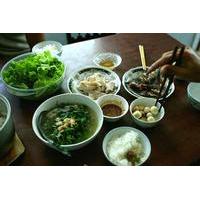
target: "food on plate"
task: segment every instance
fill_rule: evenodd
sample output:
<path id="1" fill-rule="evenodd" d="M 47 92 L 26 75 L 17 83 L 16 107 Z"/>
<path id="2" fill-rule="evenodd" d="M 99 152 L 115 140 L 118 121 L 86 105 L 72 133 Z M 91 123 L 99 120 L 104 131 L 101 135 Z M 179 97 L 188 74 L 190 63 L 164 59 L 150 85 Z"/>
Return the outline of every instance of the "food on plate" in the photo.
<path id="1" fill-rule="evenodd" d="M 154 71 L 147 75 L 142 69 L 140 70 L 134 71 L 130 72 L 130 73 L 126 81 L 126 84 L 128 88 L 132 91 L 137 93 L 142 96 L 149 97 L 157 97 L 159 93 L 162 83 L 163 79 L 164 78 L 160 76 L 160 74 L 159 70 Z M 163 96 L 166 88 L 164 85 L 164 90 L 163 88 L 162 92 L 161 96 Z"/>
<path id="2" fill-rule="evenodd" d="M 94 132 L 96 128 L 97 124 L 95 115 L 89 107 L 83 105 L 75 104 L 62 104 L 50 110 L 42 112 L 39 118 L 39 124 L 38 126 L 44 138 L 51 141 L 56 145 L 63 145 L 74 144 L 82 141 L 90 137 Z"/>
<path id="3" fill-rule="evenodd" d="M 140 105 L 135 105 L 137 106 L 134 106 L 132 110 L 132 114 L 135 118 L 145 121 L 149 122 L 153 122 L 156 121 L 157 118 L 159 113 L 159 108 L 156 106 L 150 106 L 152 107 Z"/>
<path id="4" fill-rule="evenodd" d="M 6 114 L 0 111 L 0 129 L 2 127 L 6 119 Z"/>
<path id="5" fill-rule="evenodd" d="M 113 117 L 120 116 L 122 113 L 123 112 L 121 107 L 119 105 L 112 103 L 106 102 L 108 103 L 104 103 L 103 107 L 102 105 L 101 107 L 104 115 L 106 116 Z"/>
<path id="6" fill-rule="evenodd" d="M 140 138 L 136 132 L 132 131 L 128 131 L 121 135 L 120 136 L 116 135 L 113 136 L 108 143 L 107 147 L 107 151 L 109 159 L 114 163 L 115 163 L 118 165 L 125 165 L 123 166 L 139 165 L 141 162 L 144 156 L 144 148 Z"/>
<path id="7" fill-rule="evenodd" d="M 104 67 L 109 67 L 107 68 L 112 67 L 114 66 L 114 62 L 111 60 L 103 60 L 99 62 L 99 66 L 100 65 Z"/>
<path id="8" fill-rule="evenodd" d="M 63 75 L 64 71 L 64 64 L 55 57 L 51 55 L 52 54 L 48 51 L 42 52 L 44 53 L 30 55 L 20 60 L 11 62 L 7 68 L 2 73 L 4 81 L 9 85 L 16 88 L 23 89 L 34 89 L 44 87 L 48 85 L 53 84 Z"/>
<path id="9" fill-rule="evenodd" d="M 93 74 L 87 76 L 87 75 L 80 81 L 78 86 L 77 88 L 84 94 L 85 94 L 93 99 L 96 99 L 104 94 L 113 93 L 116 89 L 115 83 L 103 74 L 99 72 L 97 72 Z"/>
<path id="10" fill-rule="evenodd" d="M 32 48 L 32 52 L 37 53 L 41 53 L 45 51 L 49 51 L 53 54 L 52 55 L 60 56 L 62 52 L 62 44 L 56 41 L 43 41 L 38 43 Z"/>
<path id="11" fill-rule="evenodd" d="M 54 44 L 48 44 L 40 48 L 35 49 L 35 53 L 41 53 L 45 51 L 49 51 L 54 55 L 58 54 L 59 52 L 58 47 Z"/>

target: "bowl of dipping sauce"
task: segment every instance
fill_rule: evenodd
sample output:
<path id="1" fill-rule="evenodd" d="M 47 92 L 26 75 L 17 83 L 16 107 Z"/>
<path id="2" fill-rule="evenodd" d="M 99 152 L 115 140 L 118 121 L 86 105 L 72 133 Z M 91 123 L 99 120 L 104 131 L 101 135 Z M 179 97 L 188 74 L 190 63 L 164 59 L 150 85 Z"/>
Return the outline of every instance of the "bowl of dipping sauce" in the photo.
<path id="1" fill-rule="evenodd" d="M 106 121 L 113 122 L 118 120 L 122 118 L 128 111 L 129 106 L 127 101 L 121 96 L 120 95 L 108 94 L 109 95 L 104 95 L 98 98 L 97 102 L 101 108 L 103 112 L 104 118 Z"/>
<path id="2" fill-rule="evenodd" d="M 120 65 L 122 61 L 122 57 L 121 59 L 120 55 L 113 53 L 108 52 L 106 53 L 101 53 L 96 55 L 93 60 L 94 64 L 98 66 L 99 67 L 107 68 L 112 70 Z"/>

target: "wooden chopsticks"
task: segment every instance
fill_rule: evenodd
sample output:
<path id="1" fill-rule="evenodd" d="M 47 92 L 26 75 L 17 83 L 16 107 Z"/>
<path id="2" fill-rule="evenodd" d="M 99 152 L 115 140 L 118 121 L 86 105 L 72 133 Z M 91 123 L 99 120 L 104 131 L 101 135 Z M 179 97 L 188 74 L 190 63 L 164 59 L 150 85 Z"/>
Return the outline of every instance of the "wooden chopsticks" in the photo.
<path id="1" fill-rule="evenodd" d="M 140 59 L 141 57 L 142 66 L 144 71 L 148 70 L 147 69 L 145 55 L 145 53 L 143 45 L 139 45 Z"/>
<path id="2" fill-rule="evenodd" d="M 164 103 L 167 96 L 172 83 L 173 83 L 174 79 L 174 75 L 172 75 L 168 77 L 167 76 L 165 76 L 163 81 L 158 95 L 156 101 L 155 105 L 157 105 L 158 102 L 161 96 L 162 92 L 162 91 L 167 80 L 167 78 L 169 78 L 169 81 L 166 89 L 164 93 L 160 108 L 159 107 L 159 111 L 160 111 Z M 181 47 L 181 48 L 179 53 L 177 57 L 176 55 L 178 50 L 178 47 L 176 47 L 174 48 L 172 56 L 170 60 L 169 64 L 174 65 L 180 66 L 178 65 L 180 65 L 182 61 L 182 57 L 184 52 L 185 46 Z"/>
<path id="3" fill-rule="evenodd" d="M 156 106 L 161 96 L 162 92 L 164 88 L 164 86 L 167 80 L 167 76 L 165 76 L 163 81 L 158 95 L 156 101 L 155 106 Z M 172 64 L 175 58 L 177 50 L 178 50 L 178 46 L 177 48 L 176 46 L 174 50 L 171 58 L 169 64 Z"/>

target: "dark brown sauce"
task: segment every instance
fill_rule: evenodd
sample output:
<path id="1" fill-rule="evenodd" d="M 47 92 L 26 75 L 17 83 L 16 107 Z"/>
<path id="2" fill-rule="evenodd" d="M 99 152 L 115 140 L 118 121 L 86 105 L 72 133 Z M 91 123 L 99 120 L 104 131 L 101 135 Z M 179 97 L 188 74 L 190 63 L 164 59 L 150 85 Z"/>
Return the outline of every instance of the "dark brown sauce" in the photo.
<path id="1" fill-rule="evenodd" d="M 107 104 L 103 106 L 102 109 L 104 115 L 106 116 L 113 117 L 120 116 L 122 113 L 122 108 L 120 106 L 113 104 Z"/>

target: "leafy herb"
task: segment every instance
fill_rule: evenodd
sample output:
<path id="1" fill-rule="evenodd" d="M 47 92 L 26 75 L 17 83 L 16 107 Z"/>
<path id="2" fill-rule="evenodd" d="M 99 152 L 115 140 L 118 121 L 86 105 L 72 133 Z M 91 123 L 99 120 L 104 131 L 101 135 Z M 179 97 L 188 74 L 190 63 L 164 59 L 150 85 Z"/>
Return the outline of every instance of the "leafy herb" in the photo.
<path id="1" fill-rule="evenodd" d="M 64 67 L 63 63 L 59 61 L 56 57 L 52 56 L 50 52 L 49 51 L 45 51 L 45 52 L 38 54 L 28 56 L 25 58 L 18 61 L 15 61 L 11 62 L 7 69 L 6 68 L 3 72 L 3 78 L 4 80 L 7 84 L 16 88 L 25 89 L 34 89 L 46 86 L 55 83 L 62 75 L 64 71 Z"/>
<path id="2" fill-rule="evenodd" d="M 60 145 L 71 144 L 75 143 L 80 142 L 85 139 L 88 135 L 87 132 L 89 132 L 88 126 L 91 119 L 90 120 L 90 115 L 89 111 L 87 107 L 83 105 L 59 105 L 59 106 L 49 111 L 43 113 L 43 117 L 42 115 L 39 123 L 40 129 L 45 138 L 47 138 L 52 141 L 53 141 L 55 145 Z"/>

